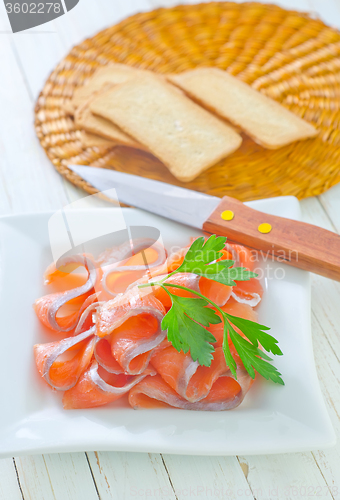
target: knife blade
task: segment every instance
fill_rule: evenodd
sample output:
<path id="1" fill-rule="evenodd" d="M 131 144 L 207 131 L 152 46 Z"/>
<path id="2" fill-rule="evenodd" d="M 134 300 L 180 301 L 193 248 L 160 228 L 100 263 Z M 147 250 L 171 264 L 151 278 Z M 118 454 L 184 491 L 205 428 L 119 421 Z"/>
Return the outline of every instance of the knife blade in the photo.
<path id="1" fill-rule="evenodd" d="M 240 243 L 254 249 L 262 254 L 293 266 L 316 273 L 340 282 L 340 236 L 334 233 L 310 224 L 263 213 L 254 209 L 231 197 L 226 196 L 222 199 L 194 191 L 141 177 L 111 170 L 78 165 L 67 166 L 101 192 L 115 187 L 120 201 L 190 226 L 198 228 L 208 233 L 226 236 L 231 241 Z"/>
<path id="2" fill-rule="evenodd" d="M 154 181 L 141 177 L 112 170 L 78 165 L 69 165 L 68 167 L 92 185 L 101 192 L 111 188 L 115 188 L 120 202 L 140 208 L 187 225 L 201 229 L 204 222 L 217 206 L 221 200 L 219 198 L 182 188 L 158 181 Z"/>

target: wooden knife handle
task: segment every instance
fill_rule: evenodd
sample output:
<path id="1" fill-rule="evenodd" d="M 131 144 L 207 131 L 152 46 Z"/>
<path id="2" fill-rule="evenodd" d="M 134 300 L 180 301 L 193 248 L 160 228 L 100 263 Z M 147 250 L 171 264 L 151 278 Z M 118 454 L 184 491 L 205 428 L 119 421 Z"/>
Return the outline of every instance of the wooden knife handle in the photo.
<path id="1" fill-rule="evenodd" d="M 307 223 L 305 223 L 263 213 L 248 207 L 238 200 L 228 197 L 224 197 L 215 210 L 203 224 L 203 230 L 209 233 L 227 236 L 230 241 L 237 242 L 260 251 L 266 256 L 305 270 L 310 271 L 340 282 L 340 235 Z M 260 232 L 269 229 L 267 233 Z"/>

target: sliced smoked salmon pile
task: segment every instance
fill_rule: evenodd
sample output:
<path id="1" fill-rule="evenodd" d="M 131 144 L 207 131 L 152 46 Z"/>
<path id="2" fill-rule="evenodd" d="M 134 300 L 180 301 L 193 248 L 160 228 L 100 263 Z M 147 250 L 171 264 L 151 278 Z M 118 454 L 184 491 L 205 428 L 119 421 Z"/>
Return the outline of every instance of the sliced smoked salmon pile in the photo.
<path id="1" fill-rule="evenodd" d="M 169 284 L 184 286 L 205 296 L 231 315 L 257 322 L 257 313 L 254 309 L 261 300 L 264 291 L 257 279 L 236 282 L 236 286 L 227 286 L 192 273 L 179 273 L 166 278 L 181 265 L 190 245 L 169 256 L 159 243 L 147 240 L 139 240 L 108 249 L 96 258 L 83 254 L 65 258 L 58 263 L 58 269 L 53 263 L 46 271 L 43 279 L 51 292 L 36 301 L 34 307 L 37 316 L 44 326 L 59 336 L 59 340 L 34 346 L 35 360 L 39 374 L 53 390 L 64 391 L 63 404 L 65 409 L 91 408 L 108 404 L 127 394 L 130 405 L 134 408 L 171 407 L 184 409 L 217 411 L 233 409 L 242 402 L 253 381 L 245 369 L 233 345 L 229 341 L 229 347 L 237 366 L 235 379 L 226 363 L 222 347 L 223 337 L 223 323 L 213 324 L 205 328 L 216 338 L 211 366 L 202 366 L 191 358 L 190 353 L 178 352 L 167 339 L 167 331 L 162 329 L 162 320 L 171 306 L 171 298 L 165 290 L 158 286 L 139 288 L 139 284 L 150 283 L 163 279 Z M 220 258 L 235 261 L 235 266 L 252 270 L 254 266 L 251 251 L 240 245 L 227 243 Z M 174 287 L 167 287 L 172 294 L 182 297 L 194 297 L 194 293 Z M 82 268 L 82 275 L 75 275 Z"/>

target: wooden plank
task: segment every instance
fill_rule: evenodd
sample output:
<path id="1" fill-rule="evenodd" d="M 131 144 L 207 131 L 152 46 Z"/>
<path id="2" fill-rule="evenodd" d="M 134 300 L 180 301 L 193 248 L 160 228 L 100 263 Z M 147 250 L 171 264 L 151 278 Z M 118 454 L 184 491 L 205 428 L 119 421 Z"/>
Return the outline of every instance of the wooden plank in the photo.
<path id="1" fill-rule="evenodd" d="M 88 453 L 89 461 L 97 487 L 100 499 L 105 500 L 113 499 L 115 500 L 139 498 L 151 498 L 171 500 L 176 498 L 174 493 L 168 476 L 165 469 L 160 455 L 156 454 L 134 453 L 106 452 Z"/>
<path id="2" fill-rule="evenodd" d="M 240 464 L 236 457 L 212 457 L 190 456 L 163 455 L 164 462 L 170 477 L 176 496 L 177 500 L 184 500 L 188 498 L 228 498 L 228 500 L 251 499 L 258 498 L 251 490 L 246 479 L 247 471 L 243 462 Z"/>
<path id="3" fill-rule="evenodd" d="M 12 36 L 12 43 L 18 63 L 26 79 L 30 92 L 30 97 L 34 103 L 43 87 L 44 83 L 54 68 L 65 55 L 65 49 L 59 35 L 56 31 L 52 32 L 39 33 L 32 31 L 17 34 Z M 55 29 L 55 24 L 53 22 L 49 23 L 50 29 Z"/>
<path id="4" fill-rule="evenodd" d="M 329 344 L 327 337 L 326 332 L 332 322 L 332 318 L 322 318 L 322 322 L 314 313 L 312 322 L 313 332 L 313 341 L 316 364 L 321 387 L 335 431 L 339 437 L 340 433 L 340 394 L 339 390 L 340 382 L 340 372 L 339 353 L 336 354 Z M 334 499 L 338 497 L 340 489 L 339 473 L 340 455 L 340 440 L 333 448 L 322 450 L 313 453 L 316 461 L 328 485 L 330 491 Z"/>
<path id="5" fill-rule="evenodd" d="M 327 191 L 320 196 L 319 195 L 319 199 L 321 203 L 338 232 L 340 232 L 340 183 Z"/>
<path id="6" fill-rule="evenodd" d="M 330 231 L 337 231 L 331 220 L 328 214 L 325 210 L 321 203 L 319 198 L 314 197 L 312 198 L 307 198 L 300 201 L 300 205 L 302 213 L 302 218 L 305 222 L 319 226 Z"/>
<path id="7" fill-rule="evenodd" d="M 25 500 L 73 500 L 77 499 L 88 500 L 98 500 L 97 492 L 91 475 L 85 453 L 73 453 L 71 454 L 60 454 L 20 457 L 15 459 L 20 480 L 21 487 Z"/>
<path id="8" fill-rule="evenodd" d="M 67 202 L 60 176 L 56 172 L 46 157 L 37 139 L 32 125 L 33 119 L 33 108 L 22 75 L 18 66 L 7 35 L 1 35 L 0 56 L 2 67 L 0 90 L 0 107 L 1 111 L 0 132 L 1 177 L 0 198 L 1 213 L 35 211 L 59 208 L 62 204 Z"/>
<path id="9" fill-rule="evenodd" d="M 257 499 L 277 498 L 278 500 L 292 498 L 300 498 L 309 494 L 315 489 L 319 494 L 320 498 L 327 499 L 333 498 L 329 489 L 334 486 L 331 479 L 325 480 L 322 468 L 327 469 L 327 459 L 323 465 L 320 460 L 322 455 L 307 453 L 252 457 L 239 457 L 249 470 L 248 481 Z M 332 298 L 333 285 L 340 290 L 340 285 L 324 278 L 314 275 L 312 281 L 312 309 L 315 315 L 323 323 L 327 317 L 333 319 L 337 314 L 338 302 Z M 317 198 L 309 198 L 301 202 L 302 213 L 304 222 L 312 223 L 329 230 L 335 230 Z M 332 327 L 332 321 L 328 321 L 327 339 L 333 342 L 337 335 L 336 329 Z M 330 356 L 330 346 L 328 340 L 323 347 L 323 355 Z M 313 340 L 319 336 L 318 331 L 313 331 Z M 337 387 L 330 380 L 328 376 L 327 381 L 333 387 Z M 319 349 L 315 348 L 315 354 L 319 356 Z M 332 292 L 328 291 L 331 284 Z M 315 321 L 312 327 L 315 328 Z"/>
<path id="10" fill-rule="evenodd" d="M 17 476 L 14 464 L 12 459 L 0 459 L 0 498 L 2 499 L 19 500 L 23 499 L 19 485 Z"/>
<path id="11" fill-rule="evenodd" d="M 101 8 L 101 0 L 95 3 L 91 0 L 81 0 L 77 6 L 64 16 L 54 20 L 56 30 L 63 44 L 65 51 L 65 55 L 75 45 L 79 44 L 85 39 L 94 35 L 100 30 L 106 27 L 108 22 Z M 120 2 L 111 3 L 111 9 L 114 16 L 119 7 Z"/>
<path id="12" fill-rule="evenodd" d="M 340 395 L 338 390 L 340 377 L 340 361 L 339 350 L 340 346 L 338 328 L 340 317 L 339 311 L 340 285 L 324 278 L 313 276 L 312 281 L 312 309 L 313 313 L 312 324 L 314 352 L 320 383 L 336 433 L 340 436 Z M 304 221 L 317 224 L 331 230 L 336 230 L 335 225 L 339 224 L 339 217 L 333 204 L 337 202 L 340 192 L 338 185 L 319 197 L 319 201 L 315 198 L 307 199 L 302 202 Z M 335 497 L 339 494 L 340 485 L 338 477 L 340 458 L 340 441 L 336 446 L 328 450 L 323 450 L 313 453 L 316 461 L 330 489 L 331 494 Z M 327 210 L 327 214 L 319 209 L 320 205 L 320 197 L 324 208 Z"/>
<path id="13" fill-rule="evenodd" d="M 147 11 L 159 6 L 166 6 L 170 2 L 174 3 L 174 0 L 154 0 L 157 5 L 153 5 L 153 0 L 129 0 L 117 2 L 115 5 L 115 9 L 112 8 L 112 0 L 100 0 L 100 8 L 106 19 L 106 25 L 109 26 L 120 21 L 133 14 L 140 12 Z M 188 3 L 186 0 L 181 3 Z M 180 2 L 176 1 L 177 5 Z"/>
<path id="14" fill-rule="evenodd" d="M 336 352 L 340 352 L 340 334 L 338 326 L 340 323 L 340 310 L 338 306 L 340 302 L 340 283 L 314 275 L 312 275 L 312 310 L 315 316 L 319 318 L 321 322 L 325 321 L 330 322 L 325 333 L 330 344 Z M 336 230 L 327 214 L 323 210 L 317 198 L 309 198 L 301 202 L 303 217 L 306 222 L 313 223 L 330 230 Z"/>
<path id="15" fill-rule="evenodd" d="M 248 477 L 248 481 L 253 492 L 257 500 L 268 499 L 285 500 L 297 498 L 302 498 L 318 494 L 318 497 L 324 500 L 332 500 L 332 496 L 326 483 L 311 453 L 297 453 L 292 454 L 250 457 L 245 457 L 241 458 L 247 465 L 249 469 Z"/>

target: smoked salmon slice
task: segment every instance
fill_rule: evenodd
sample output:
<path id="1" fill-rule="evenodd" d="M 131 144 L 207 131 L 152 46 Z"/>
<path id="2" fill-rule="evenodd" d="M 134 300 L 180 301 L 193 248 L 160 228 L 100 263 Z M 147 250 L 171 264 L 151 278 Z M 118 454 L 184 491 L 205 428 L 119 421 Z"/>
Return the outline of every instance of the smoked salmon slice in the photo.
<path id="1" fill-rule="evenodd" d="M 213 355 L 214 358 L 210 367 L 200 366 L 197 361 L 193 361 L 190 355 L 179 352 L 171 345 L 159 352 L 151 358 L 151 364 L 168 384 L 183 398 L 192 403 L 199 401 L 207 397 L 213 386 L 216 381 L 220 376 L 230 374 L 230 371 L 226 364 L 224 354 L 221 347 L 217 348 Z"/>
<path id="2" fill-rule="evenodd" d="M 94 342 L 94 337 L 95 327 L 76 336 L 67 338 L 62 340 L 45 344 L 35 344 L 34 349 L 35 361 L 40 374 L 51 387 L 57 390 L 68 390 L 76 384 L 79 377 L 89 364 L 93 354 Z M 79 346 L 78 352 L 70 359 L 58 361 L 58 358 L 67 352 L 74 352 L 73 348 Z"/>
<path id="3" fill-rule="evenodd" d="M 82 305 L 78 315 L 79 319 L 76 327 L 74 331 L 73 335 L 77 335 L 83 331 L 87 330 L 94 325 L 94 315 L 97 310 L 104 302 L 98 302 L 98 296 L 100 296 L 100 291 L 99 293 L 95 293 L 89 296 Z"/>
<path id="4" fill-rule="evenodd" d="M 88 370 L 86 370 L 75 386 L 64 393 L 63 400 L 64 409 L 79 409 L 96 407 L 108 404 L 118 399 L 128 392 L 131 388 L 146 377 L 154 374 L 154 370 L 146 369 L 143 374 L 135 376 L 128 375 L 123 373 L 119 374 L 113 374 L 106 371 L 94 360 Z"/>
<path id="5" fill-rule="evenodd" d="M 96 321 L 96 335 L 100 338 L 106 337 L 110 343 L 112 355 L 120 365 L 126 373 L 133 375 L 142 373 L 148 365 L 153 349 L 159 345 L 166 337 L 166 331 L 161 330 L 161 322 L 166 312 L 161 302 L 148 291 L 144 293 L 136 287 L 126 293 L 107 302 L 101 307 L 98 313 Z"/>
<path id="6" fill-rule="evenodd" d="M 100 270 L 96 268 L 89 256 L 83 255 L 76 255 L 78 256 L 68 257 L 62 260 L 60 264 L 61 267 L 73 264 L 77 267 L 84 266 L 88 273 L 88 278 L 85 284 L 76 288 L 43 296 L 35 302 L 34 307 L 36 313 L 40 321 L 46 326 L 55 332 L 69 332 L 74 329 L 77 324 L 80 315 L 82 311 L 82 306 L 84 302 L 89 295 L 94 290 L 100 274 Z M 53 264 L 45 275 L 45 281 L 51 282 L 58 272 Z M 72 310 L 64 316 L 58 317 L 57 315 L 61 308 L 66 305 Z"/>
<path id="7" fill-rule="evenodd" d="M 249 271 L 253 271 L 255 266 L 256 258 L 256 254 L 254 254 L 254 250 L 239 244 L 227 242 L 225 246 L 225 250 L 231 254 L 231 258 L 234 262 L 234 267 L 244 267 Z"/>
<path id="8" fill-rule="evenodd" d="M 250 305 L 252 307 L 256 307 L 262 299 L 263 289 L 259 280 L 255 278 L 252 278 L 248 281 L 237 281 L 237 286 L 232 288 L 231 295 L 237 302 Z M 255 263 L 257 259 L 256 251 L 245 246 L 234 243 L 226 243 L 225 248 L 231 255 L 232 260 L 234 260 L 234 267 L 243 267 L 250 271 L 254 271 Z"/>
<path id="9" fill-rule="evenodd" d="M 166 260 L 167 254 L 165 248 L 158 243 L 151 240 L 146 239 L 127 242 L 118 247 L 105 252 L 99 257 L 97 261 L 101 266 L 103 270 L 103 275 L 101 281 L 101 287 L 104 292 L 107 299 L 108 300 L 126 291 L 127 287 L 141 278 L 146 274 L 150 277 L 160 269 L 164 272 L 163 266 Z"/>
<path id="10" fill-rule="evenodd" d="M 94 350 L 94 355 L 97 362 L 100 366 L 104 368 L 107 372 L 117 374 L 123 373 L 124 371 L 122 367 L 114 357 L 112 353 L 110 341 L 105 338 L 96 337 L 95 345 Z"/>
<path id="11" fill-rule="evenodd" d="M 241 404 L 253 381 L 245 370 L 239 370 L 237 374 L 237 382 L 233 377 L 227 376 L 218 378 L 212 387 L 207 397 L 196 402 L 190 402 L 182 397 L 171 387 L 167 384 L 159 374 L 153 377 L 147 377 L 132 388 L 129 393 L 129 403 L 134 409 L 165 407 L 173 407 L 188 410 L 198 410 L 215 411 L 230 410 L 235 408 Z"/>
<path id="12" fill-rule="evenodd" d="M 257 278 L 252 278 L 248 281 L 237 281 L 237 286 L 232 288 L 231 295 L 238 303 L 247 304 L 252 307 L 256 307 L 260 302 L 262 298 L 263 294 L 263 289 L 260 282 Z"/>

